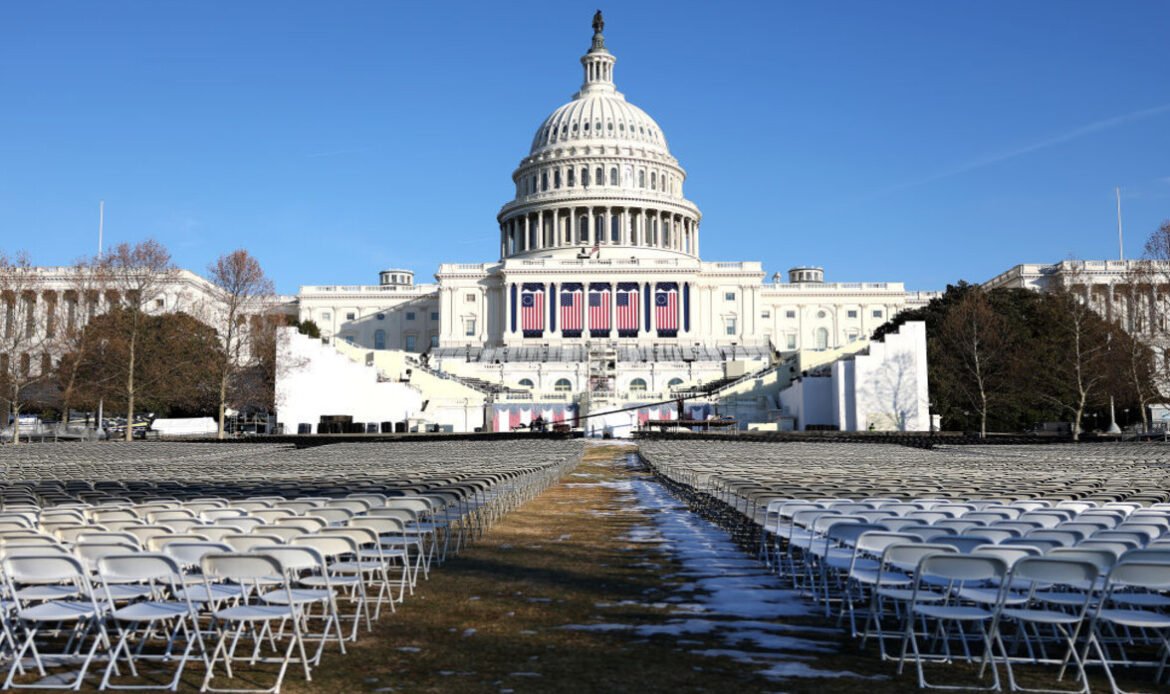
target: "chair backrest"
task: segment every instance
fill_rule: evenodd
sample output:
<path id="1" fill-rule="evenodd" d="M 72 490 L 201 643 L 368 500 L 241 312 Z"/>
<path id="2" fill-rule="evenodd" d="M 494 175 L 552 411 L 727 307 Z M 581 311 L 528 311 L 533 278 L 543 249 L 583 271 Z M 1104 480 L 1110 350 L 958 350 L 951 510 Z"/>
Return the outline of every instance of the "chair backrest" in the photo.
<path id="1" fill-rule="evenodd" d="M 285 518 L 279 519 L 272 525 L 298 527 L 304 529 L 309 532 L 315 531 L 328 525 L 326 521 L 320 518 L 305 516 L 299 516 L 295 518 Z"/>
<path id="2" fill-rule="evenodd" d="M 231 547 L 222 543 L 207 541 L 200 541 L 196 542 L 176 542 L 168 544 L 163 548 L 164 553 L 173 558 L 183 566 L 196 566 L 200 565 L 203 557 L 210 553 L 225 553 L 231 551 Z"/>
<path id="3" fill-rule="evenodd" d="M 1000 546 L 1028 546 L 1036 548 L 1042 552 L 1046 552 L 1055 548 L 1064 546 L 1061 542 L 1051 539 L 1022 537 L 1020 538 L 1013 538 L 1000 543 Z"/>
<path id="4" fill-rule="evenodd" d="M 333 535 L 342 536 L 350 538 L 360 547 L 366 545 L 374 544 L 375 545 L 379 543 L 379 534 L 374 530 L 370 528 L 351 526 L 336 528 L 327 528 L 320 530 L 317 534 L 326 536 Z"/>
<path id="5" fill-rule="evenodd" d="M 294 538 L 290 544 L 297 546 L 305 546 L 315 548 L 327 559 L 343 555 L 357 553 L 358 549 L 357 543 L 351 537 L 340 535 L 309 534 Z"/>
<path id="6" fill-rule="evenodd" d="M 392 517 L 374 516 L 353 517 L 349 522 L 349 526 L 354 527 L 368 528 L 373 530 L 380 535 L 395 535 L 400 534 L 404 531 L 405 526 L 401 519 Z"/>
<path id="7" fill-rule="evenodd" d="M 280 545 L 259 545 L 252 548 L 251 553 L 270 556 L 278 560 L 283 568 L 287 571 L 299 572 L 309 570 L 325 572 L 326 564 L 324 558 L 316 548 L 308 546 Z"/>
<path id="8" fill-rule="evenodd" d="M 261 545 L 283 544 L 283 539 L 277 535 L 261 534 L 237 534 L 233 535 L 229 534 L 222 538 L 222 542 L 228 545 L 236 552 L 248 552 L 256 546 Z"/>
<path id="9" fill-rule="evenodd" d="M 2 562 L 4 574 L 14 582 L 25 583 L 48 584 L 87 579 L 87 573 L 78 559 L 67 554 L 50 554 L 46 553 L 23 556 L 5 556 Z"/>
<path id="10" fill-rule="evenodd" d="M 189 533 L 183 534 L 175 533 L 155 536 L 148 539 L 145 544 L 145 547 L 148 552 L 162 552 L 166 546 L 174 543 L 185 542 L 206 542 L 212 539 L 206 535 L 197 533 Z"/>
<path id="11" fill-rule="evenodd" d="M 279 537 L 283 543 L 287 543 L 292 539 L 301 535 L 308 534 L 309 531 L 301 527 L 278 525 L 268 525 L 263 528 L 263 534 L 266 535 Z"/>
<path id="12" fill-rule="evenodd" d="M 182 573 L 178 564 L 173 558 L 161 553 L 133 552 L 135 553 L 112 553 L 98 558 L 96 564 L 99 575 L 106 581 L 124 582 L 162 580 L 172 583 L 182 580 Z"/>
<path id="13" fill-rule="evenodd" d="M 1018 531 L 999 528 L 982 527 L 971 530 L 967 535 L 976 536 L 986 538 L 990 543 L 997 544 L 1020 536 Z"/>
<path id="14" fill-rule="evenodd" d="M 1122 563 L 1142 562 L 1147 563 L 1170 563 L 1170 548 L 1146 548 L 1130 550 L 1122 555 L 1118 561 Z"/>
<path id="15" fill-rule="evenodd" d="M 1032 583 L 1052 584 L 1064 586 L 1091 586 L 1101 574 L 1099 567 L 1092 562 L 1074 559 L 1067 555 L 1058 557 L 1051 556 L 1022 558 L 1013 565 L 1011 576 L 1013 580 L 1020 580 Z M 1086 593 L 1086 602 L 1089 597 Z"/>
<path id="16" fill-rule="evenodd" d="M 971 553 L 974 555 L 996 556 L 1003 560 L 1009 567 L 1021 559 L 1031 557 L 1039 557 L 1044 555 L 1040 548 L 1025 545 L 1007 546 L 1001 544 L 999 545 L 985 545 L 975 548 Z"/>
<path id="17" fill-rule="evenodd" d="M 98 531 L 96 532 L 88 532 L 79 534 L 75 539 L 77 544 L 96 542 L 101 543 L 126 541 L 135 545 L 140 545 L 138 538 L 133 534 L 128 532 Z"/>
<path id="18" fill-rule="evenodd" d="M 1009 569 L 1007 563 L 1001 558 L 993 555 L 977 554 L 979 555 L 949 554 L 938 553 L 927 555 L 921 559 L 916 574 L 920 577 L 928 577 L 956 582 L 1001 580 L 1005 578 Z"/>
<path id="19" fill-rule="evenodd" d="M 1077 547 L 1079 549 L 1097 549 L 1110 551 L 1117 557 L 1121 556 L 1132 549 L 1138 548 L 1138 543 L 1128 543 L 1104 540 L 1096 540 L 1091 538 L 1080 543 Z"/>
<path id="20" fill-rule="evenodd" d="M 141 551 L 137 544 L 126 542 L 110 542 L 104 543 L 80 544 L 74 547 L 73 553 L 89 567 L 96 567 L 96 562 L 102 557 L 114 554 L 123 554 Z"/>
<path id="21" fill-rule="evenodd" d="M 353 517 L 355 513 L 349 509 L 326 506 L 327 507 L 318 508 L 313 510 L 313 517 L 321 518 L 329 524 L 334 525 L 343 523 Z"/>
<path id="22" fill-rule="evenodd" d="M 1050 530 L 1038 530 L 1030 532 L 1024 536 L 1024 540 L 1050 540 L 1059 543 L 1060 546 L 1069 547 L 1074 545 L 1085 538 L 1079 531 L 1068 531 L 1061 529 L 1052 529 Z"/>
<path id="23" fill-rule="evenodd" d="M 921 539 L 913 535 L 880 530 L 876 531 L 865 532 L 858 537 L 855 547 L 859 553 L 865 553 L 882 556 L 887 547 L 899 544 L 921 544 Z"/>
<path id="24" fill-rule="evenodd" d="M 284 568 L 276 558 L 264 554 L 235 552 L 210 552 L 202 556 L 200 563 L 202 573 L 208 577 L 243 582 L 285 576 Z"/>
<path id="25" fill-rule="evenodd" d="M 892 566 L 907 571 L 915 569 L 924 557 L 935 554 L 958 554 L 958 550 L 951 546 L 928 543 L 920 543 L 916 544 L 895 544 L 887 547 L 883 553 L 882 564 Z"/>
<path id="26" fill-rule="evenodd" d="M 1110 589 L 1118 587 L 1129 587 L 1144 588 L 1157 591 L 1170 590 L 1170 564 L 1164 563 L 1139 561 L 1129 562 L 1123 562 L 1117 564 L 1110 573 L 1108 582 Z"/>
<path id="27" fill-rule="evenodd" d="M 1048 558 L 1093 563 L 1101 574 L 1107 573 L 1117 561 L 1117 557 L 1112 551 L 1101 549 L 1085 549 L 1078 547 L 1064 547 L 1052 549 L 1044 555 Z"/>
<path id="28" fill-rule="evenodd" d="M 995 544 L 987 538 L 979 536 L 946 536 L 942 537 L 936 537 L 930 541 L 935 544 L 954 546 L 961 554 L 970 554 L 976 549 L 983 546 Z"/>

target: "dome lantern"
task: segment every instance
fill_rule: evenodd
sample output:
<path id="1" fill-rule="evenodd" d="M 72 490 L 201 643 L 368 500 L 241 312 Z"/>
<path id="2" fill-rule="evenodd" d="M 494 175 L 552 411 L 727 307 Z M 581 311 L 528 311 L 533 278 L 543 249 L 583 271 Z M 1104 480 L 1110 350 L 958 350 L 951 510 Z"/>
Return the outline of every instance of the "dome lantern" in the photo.
<path id="1" fill-rule="evenodd" d="M 601 11 L 599 9 L 594 16 L 592 24 L 594 32 L 590 49 L 580 60 L 584 69 L 584 82 L 580 92 L 573 98 L 577 98 L 596 93 L 615 93 L 615 88 L 613 80 L 613 69 L 616 59 L 606 48 L 603 34 L 604 22 Z"/>

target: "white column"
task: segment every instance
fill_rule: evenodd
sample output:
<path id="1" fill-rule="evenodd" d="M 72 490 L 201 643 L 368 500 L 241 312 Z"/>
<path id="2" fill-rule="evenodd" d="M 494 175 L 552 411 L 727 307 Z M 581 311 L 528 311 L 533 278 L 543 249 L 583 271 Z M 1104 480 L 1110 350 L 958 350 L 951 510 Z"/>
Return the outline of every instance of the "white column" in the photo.
<path id="1" fill-rule="evenodd" d="M 544 210 L 539 210 L 538 215 L 537 244 L 537 249 L 543 249 L 545 246 L 545 235 L 544 214 Z"/>

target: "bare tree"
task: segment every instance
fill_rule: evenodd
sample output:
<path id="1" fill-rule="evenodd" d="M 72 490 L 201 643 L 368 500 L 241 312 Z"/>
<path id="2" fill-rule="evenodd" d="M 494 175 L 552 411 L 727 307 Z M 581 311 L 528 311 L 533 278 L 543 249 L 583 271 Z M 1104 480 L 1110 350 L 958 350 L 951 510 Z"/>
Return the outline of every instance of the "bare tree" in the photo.
<path id="1" fill-rule="evenodd" d="M 21 253 L 11 258 L 0 251 L 0 310 L 3 314 L 0 329 L 0 383 L 3 387 L 2 398 L 13 421 L 12 443 L 19 443 L 21 413 L 33 386 L 46 381 L 52 377 L 49 347 L 56 328 L 56 304 L 41 297 L 43 280 L 40 270 L 30 263 L 27 254 Z"/>
<path id="2" fill-rule="evenodd" d="M 178 273 L 166 248 L 156 240 L 151 239 L 132 245 L 124 243 L 112 249 L 101 262 L 102 271 L 108 276 L 111 287 L 120 294 L 115 298 L 126 310 L 128 319 L 124 323 L 127 362 L 123 373 L 127 412 L 126 441 L 132 441 L 137 387 L 135 382 L 136 364 L 145 317 L 151 308 L 167 308 L 165 298 L 160 296 L 166 287 L 175 283 Z"/>
<path id="3" fill-rule="evenodd" d="M 58 321 L 59 325 L 52 350 L 63 357 L 58 366 L 57 377 L 62 409 L 62 422 L 67 426 L 70 420 L 70 412 L 83 391 L 88 390 L 79 380 L 80 367 L 88 357 L 91 350 L 96 347 L 91 333 L 85 330 L 86 324 L 97 313 L 101 299 L 110 287 L 109 278 L 103 264 L 95 259 L 83 259 L 76 262 L 70 270 L 67 289 L 62 293 L 62 304 Z"/>
<path id="4" fill-rule="evenodd" d="M 989 411 L 994 402 L 1006 392 L 1010 375 L 1011 358 L 1009 334 L 1005 320 L 995 310 L 984 291 L 978 287 L 972 287 L 963 296 L 953 310 L 947 313 L 940 328 L 940 357 L 950 362 L 956 375 L 955 386 L 980 417 L 980 436 L 985 438 L 987 434 Z"/>
<path id="5" fill-rule="evenodd" d="M 1063 274 L 1062 282 L 1053 292 L 1057 300 L 1053 305 L 1060 313 L 1052 323 L 1056 333 L 1045 336 L 1051 346 L 1059 347 L 1051 353 L 1062 356 L 1048 360 L 1047 367 L 1032 375 L 1039 381 L 1038 396 L 1065 410 L 1073 416 L 1072 429 L 1073 441 L 1079 440 L 1086 408 L 1100 396 L 1114 371 L 1110 357 L 1112 335 L 1108 324 L 1093 311 L 1091 296 L 1085 293 L 1092 290 L 1082 270 L 1071 265 Z"/>
<path id="6" fill-rule="evenodd" d="M 245 250 L 238 249 L 220 257 L 208 267 L 213 290 L 214 305 L 210 307 L 210 313 L 223 345 L 223 355 L 217 375 L 219 387 L 218 422 L 218 438 L 225 438 L 225 418 L 231 382 L 250 361 L 254 361 L 258 350 L 249 348 L 251 337 L 262 338 L 254 334 L 257 323 L 251 319 L 266 312 L 272 304 L 275 293 L 272 282 L 266 277 L 258 261 Z"/>

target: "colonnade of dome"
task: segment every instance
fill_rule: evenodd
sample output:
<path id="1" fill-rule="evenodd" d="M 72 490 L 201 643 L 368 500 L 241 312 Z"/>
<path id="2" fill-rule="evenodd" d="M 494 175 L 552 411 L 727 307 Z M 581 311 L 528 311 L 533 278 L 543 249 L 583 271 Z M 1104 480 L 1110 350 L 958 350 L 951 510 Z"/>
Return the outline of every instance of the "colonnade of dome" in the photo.
<path id="1" fill-rule="evenodd" d="M 643 111 L 629 102 L 614 88 L 613 69 L 617 59 L 606 50 L 600 24 L 596 23 L 591 48 L 581 60 L 584 70 L 584 84 L 571 101 L 555 110 L 537 130 L 530 152 L 513 173 L 516 197 L 499 212 L 501 258 L 540 252 L 544 254 L 578 254 L 582 248 L 625 247 L 635 256 L 643 248 L 698 257 L 700 210 L 682 195 L 686 173 L 670 153 L 658 124 Z"/>

